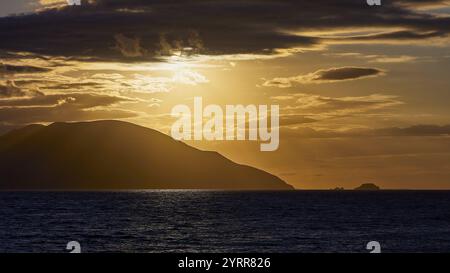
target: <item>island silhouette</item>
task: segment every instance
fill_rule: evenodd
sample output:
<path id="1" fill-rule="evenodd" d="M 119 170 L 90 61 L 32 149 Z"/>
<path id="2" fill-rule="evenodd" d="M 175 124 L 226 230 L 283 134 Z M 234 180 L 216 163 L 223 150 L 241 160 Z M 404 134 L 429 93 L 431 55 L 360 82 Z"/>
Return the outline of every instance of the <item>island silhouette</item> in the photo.
<path id="1" fill-rule="evenodd" d="M 292 190 L 293 187 L 274 175 L 250 166 L 237 164 L 216 152 L 199 150 L 158 131 L 126 122 L 113 120 L 66 123 L 53 123 L 47 126 L 41 125 L 31 125 L 8 132 L 0 137 L 0 169 L 1 175 L 0 190 L 81 190 L 156 189 L 214 189 L 237 190 Z"/>
<path id="2" fill-rule="evenodd" d="M 373 191 L 380 190 L 380 187 L 376 185 L 373 183 L 364 183 L 362 184 L 353 190 L 368 191 Z"/>

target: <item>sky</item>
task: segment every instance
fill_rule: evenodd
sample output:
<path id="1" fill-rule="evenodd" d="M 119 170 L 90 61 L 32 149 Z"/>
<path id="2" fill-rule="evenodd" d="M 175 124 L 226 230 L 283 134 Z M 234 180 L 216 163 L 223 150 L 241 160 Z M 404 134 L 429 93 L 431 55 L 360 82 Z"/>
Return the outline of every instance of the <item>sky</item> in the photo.
<path id="1" fill-rule="evenodd" d="M 172 107 L 178 104 L 192 105 L 194 97 L 201 96 L 205 104 L 280 105 L 280 148 L 273 152 L 260 152 L 258 142 L 244 141 L 188 141 L 194 147 L 217 151 L 236 162 L 257 167 L 272 173 L 299 189 L 327 189 L 337 187 L 353 188 L 363 183 L 374 183 L 385 189 L 450 189 L 450 37 L 450 1 L 428 0 L 382 1 L 382 6 L 370 6 L 361 0 L 272 1 L 268 0 L 241 1 L 229 0 L 182 1 L 176 0 L 98 0 L 82 1 L 82 6 L 68 6 L 66 0 L 2 0 L 0 4 L 0 132 L 34 123 L 46 124 L 58 121 L 83 121 L 103 119 L 117 119 L 136 123 L 168 134 L 175 119 L 170 115 Z"/>

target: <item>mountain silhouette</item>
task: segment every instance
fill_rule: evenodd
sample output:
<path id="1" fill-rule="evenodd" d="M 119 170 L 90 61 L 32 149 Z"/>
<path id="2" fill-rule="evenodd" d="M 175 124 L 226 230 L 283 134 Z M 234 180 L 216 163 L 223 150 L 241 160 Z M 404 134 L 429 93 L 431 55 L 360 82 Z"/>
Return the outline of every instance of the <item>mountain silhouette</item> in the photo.
<path id="1" fill-rule="evenodd" d="M 216 152 L 198 150 L 157 131 L 130 123 L 119 121 L 108 120 L 103 121 L 68 123 L 54 123 L 47 126 L 39 125 L 31 125 L 10 132 L 0 137 L 0 189 L 25 190 L 62 189 L 71 190 L 136 189 L 243 189 L 286 190 L 294 188 L 275 176 L 255 168 L 235 163 Z"/>

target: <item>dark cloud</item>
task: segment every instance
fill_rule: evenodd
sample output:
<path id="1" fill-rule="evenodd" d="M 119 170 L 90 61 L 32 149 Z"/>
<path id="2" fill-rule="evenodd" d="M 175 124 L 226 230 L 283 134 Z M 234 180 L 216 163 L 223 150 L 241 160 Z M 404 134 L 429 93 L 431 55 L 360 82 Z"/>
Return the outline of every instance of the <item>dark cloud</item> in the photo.
<path id="1" fill-rule="evenodd" d="M 116 49 L 121 52 L 123 56 L 128 57 L 141 57 L 147 54 L 147 51 L 141 47 L 139 38 L 129 38 L 122 34 L 118 34 L 114 36 L 114 37 L 116 41 Z"/>
<path id="2" fill-rule="evenodd" d="M 447 36 L 448 31 L 430 31 L 424 32 L 404 31 L 393 31 L 391 32 L 376 34 L 356 36 L 349 38 L 345 38 L 348 40 L 360 41 L 367 40 L 416 40 Z M 338 40 L 340 39 L 335 39 Z"/>
<path id="3" fill-rule="evenodd" d="M 39 96 L 44 94 L 38 91 L 34 91 L 22 90 L 22 89 L 18 87 L 14 81 L 8 81 L 7 80 L 6 85 L 0 85 L 0 98 L 22 97 L 27 96 Z M 0 103 L 1 105 L 1 100 Z"/>
<path id="4" fill-rule="evenodd" d="M 14 126 L 42 122 L 71 121 L 102 119 L 110 119 L 136 117 L 138 113 L 117 108 L 120 103 L 135 102 L 130 98 L 96 94 L 72 93 L 64 94 L 45 95 L 32 97 L 8 99 L 0 100 L 0 120 L 10 126 Z"/>
<path id="5" fill-rule="evenodd" d="M 326 42 L 325 38 L 300 35 L 300 31 L 368 27 L 392 27 L 405 29 L 401 31 L 362 37 L 348 37 L 348 39 L 372 40 L 383 39 L 397 40 L 412 39 L 419 40 L 447 35 L 450 29 L 450 18 L 433 16 L 413 8 L 420 2 L 403 0 L 383 2 L 382 7 L 370 8 L 362 0 L 344 0 L 338 1 L 328 0 L 304 1 L 294 0 L 277 1 L 267 0 L 243 1 L 234 0 L 180 1 L 154 0 L 150 1 L 138 0 L 123 1 L 117 0 L 83 1 L 82 6 L 47 10 L 37 14 L 0 18 L 0 49 L 12 51 L 24 51 L 42 54 L 108 60 L 150 60 L 175 51 L 180 51 L 186 54 L 199 53 L 214 55 L 243 53 L 270 54 L 277 50 L 295 47 L 311 47 Z M 430 1 L 426 4 L 435 4 L 443 1 Z"/>
<path id="6" fill-rule="evenodd" d="M 135 112 L 121 109 L 99 109 L 85 110 L 67 105 L 61 105 L 53 107 L 40 107 L 18 108 L 0 108 L 0 119 L 4 120 L 17 125 L 20 124 L 24 125 L 31 123 L 49 122 L 68 121 L 81 121 L 101 119 L 117 119 L 135 117 L 139 114 Z"/>
<path id="7" fill-rule="evenodd" d="M 365 96 L 345 97 L 331 97 L 312 94 L 299 93 L 270 97 L 274 102 L 279 105 L 283 115 L 287 117 L 291 116 L 295 120 L 283 122 L 283 117 L 281 117 L 280 125 L 287 127 L 293 125 L 301 124 L 298 122 L 293 122 L 297 119 L 306 118 L 302 123 L 318 121 L 324 121 L 338 118 L 361 117 L 376 112 L 381 113 L 391 108 L 405 103 L 397 96 L 382 94 L 374 94 Z"/>
<path id="8" fill-rule="evenodd" d="M 62 90 L 78 89 L 87 88 L 91 88 L 102 87 L 103 85 L 102 83 L 94 82 L 80 82 L 78 83 L 66 83 L 50 84 L 46 84 L 48 85 L 41 88 L 45 89 Z"/>
<path id="9" fill-rule="evenodd" d="M 437 125 L 418 125 L 404 128 L 393 127 L 374 130 L 372 131 L 372 135 L 385 136 L 441 136 L 450 135 L 450 125 L 439 126 Z"/>
<path id="10" fill-rule="evenodd" d="M 120 103 L 125 102 L 133 102 L 134 100 L 129 98 L 114 96 L 96 94 L 74 93 L 68 93 L 66 94 L 57 94 L 37 96 L 33 97 L 19 98 L 4 100 L 0 100 L 0 107 L 37 107 L 50 106 L 69 105 L 73 107 L 84 109 L 101 106 L 109 106 Z"/>
<path id="11" fill-rule="evenodd" d="M 354 80 L 362 78 L 378 76 L 385 74 L 382 70 L 376 68 L 356 67 L 338 67 L 336 68 L 322 69 L 308 74 L 289 77 L 278 77 L 264 82 L 262 86 L 271 87 L 277 87 L 284 88 L 291 87 L 293 83 L 300 83 L 304 84 L 313 83 L 318 83 L 342 81 Z"/>
<path id="12" fill-rule="evenodd" d="M 314 75 L 313 81 L 336 81 L 356 79 L 366 77 L 379 75 L 383 72 L 381 70 L 374 68 L 352 67 L 339 67 L 337 68 L 332 68 L 324 70 L 320 70 L 313 73 Z"/>
<path id="13" fill-rule="evenodd" d="M 25 73 L 39 73 L 46 72 L 50 71 L 50 69 L 24 65 L 15 65 L 0 63 L 0 75 L 5 74 Z"/>
<path id="14" fill-rule="evenodd" d="M 311 118 L 304 115 L 288 114 L 286 115 L 281 115 L 280 118 L 280 126 L 290 126 L 303 124 L 308 123 L 316 122 L 317 120 Z"/>
<path id="15" fill-rule="evenodd" d="M 417 125 L 413 126 L 401 128 L 397 127 L 382 128 L 374 129 L 353 129 L 345 131 L 321 130 L 317 130 L 309 128 L 284 128 L 282 132 L 283 136 L 290 137 L 317 138 L 333 138 L 356 137 L 425 137 L 429 137 L 450 136 L 450 125 Z"/>
<path id="16" fill-rule="evenodd" d="M 12 82 L 9 82 L 5 85 L 0 85 L 0 98 L 19 97 L 24 96 L 27 94 L 19 88 Z"/>

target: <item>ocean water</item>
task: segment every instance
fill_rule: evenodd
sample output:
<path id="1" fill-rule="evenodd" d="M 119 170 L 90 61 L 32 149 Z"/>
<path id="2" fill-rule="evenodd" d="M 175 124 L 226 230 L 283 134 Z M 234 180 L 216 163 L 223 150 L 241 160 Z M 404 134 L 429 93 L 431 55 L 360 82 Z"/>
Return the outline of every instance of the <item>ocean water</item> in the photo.
<path id="1" fill-rule="evenodd" d="M 365 245 L 370 241 L 379 241 L 382 252 L 450 252 L 450 191 L 384 191 L 372 192 L 338 191 L 244 192 L 208 191 L 134 191 L 130 192 L 0 192 L 0 252 L 68 252 L 65 245 L 70 241 L 79 241 L 82 252 L 295 252 L 368 252 Z"/>

